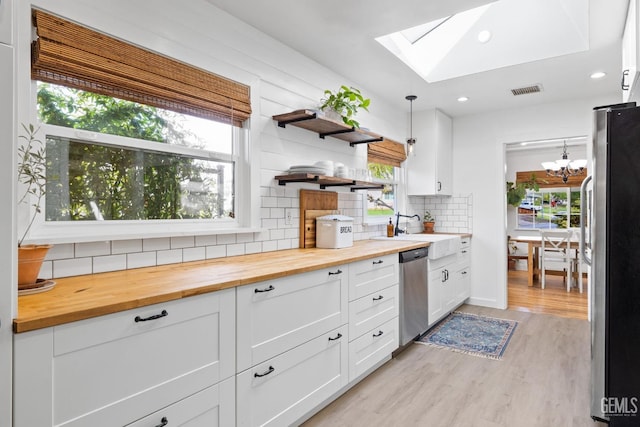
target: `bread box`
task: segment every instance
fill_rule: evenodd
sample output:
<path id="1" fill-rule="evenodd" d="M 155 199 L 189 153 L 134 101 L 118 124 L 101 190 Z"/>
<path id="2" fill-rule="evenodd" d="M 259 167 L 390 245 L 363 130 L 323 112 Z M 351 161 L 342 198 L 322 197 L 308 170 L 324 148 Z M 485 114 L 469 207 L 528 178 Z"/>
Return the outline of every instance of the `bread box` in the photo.
<path id="1" fill-rule="evenodd" d="M 316 248 L 341 248 L 353 246 L 353 218 L 342 215 L 327 215 L 316 218 Z"/>

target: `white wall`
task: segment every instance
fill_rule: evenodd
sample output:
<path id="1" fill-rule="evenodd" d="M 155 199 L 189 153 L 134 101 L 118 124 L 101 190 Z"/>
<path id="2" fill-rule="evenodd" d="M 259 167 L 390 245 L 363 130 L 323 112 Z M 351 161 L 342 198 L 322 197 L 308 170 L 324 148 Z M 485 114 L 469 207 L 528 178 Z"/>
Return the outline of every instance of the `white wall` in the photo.
<path id="1" fill-rule="evenodd" d="M 576 135 L 587 135 L 587 140 L 591 140 L 592 110 L 593 106 L 617 103 L 620 95 L 616 93 L 610 96 L 593 99 L 583 99 L 544 105 L 516 110 L 512 109 L 458 118 L 454 119 L 454 189 L 456 193 L 473 194 L 473 213 L 472 290 L 470 303 L 499 308 L 507 308 L 506 283 L 506 206 L 505 183 L 505 143 L 537 140 Z"/>
<path id="2" fill-rule="evenodd" d="M 361 125 L 392 139 L 404 141 L 407 113 L 391 108 L 378 98 L 372 88 L 363 87 L 340 76 L 202 0 L 183 2 L 160 0 L 150 3 L 121 0 L 98 2 L 87 0 L 32 0 L 31 5 L 144 47 L 250 85 L 252 94 L 251 143 L 254 148 L 250 161 L 254 171 L 250 187 L 255 194 L 251 205 L 257 224 L 264 231 L 256 233 L 209 236 L 180 236 L 175 238 L 147 239 L 143 236 L 123 241 L 72 242 L 56 245 L 50 253 L 40 276 L 46 278 L 83 274 L 249 253 L 286 249 L 298 246 L 298 189 L 303 188 L 319 189 L 317 185 L 309 184 L 277 185 L 273 178 L 294 164 L 306 164 L 328 159 L 341 162 L 352 168 L 366 167 L 366 145 L 351 147 L 347 143 L 328 137 L 322 141 L 315 133 L 293 127 L 279 128 L 270 116 L 298 109 L 317 107 L 325 89 L 335 90 L 342 84 L 357 86 L 366 97 L 372 98 L 369 113 L 363 112 L 357 117 Z M 30 2 L 22 2 L 17 11 L 18 37 L 18 122 L 35 122 L 31 107 L 33 98 L 29 74 Z M 341 197 L 339 207 L 345 214 L 359 215 L 355 222 L 355 238 L 367 238 L 372 234 L 381 234 L 382 227 L 367 227 L 362 223 L 361 194 L 351 194 L 348 189 L 336 188 Z M 285 222 L 285 212 L 292 209 L 294 220 L 290 225 Z M 18 219 L 27 216 L 21 211 Z"/>

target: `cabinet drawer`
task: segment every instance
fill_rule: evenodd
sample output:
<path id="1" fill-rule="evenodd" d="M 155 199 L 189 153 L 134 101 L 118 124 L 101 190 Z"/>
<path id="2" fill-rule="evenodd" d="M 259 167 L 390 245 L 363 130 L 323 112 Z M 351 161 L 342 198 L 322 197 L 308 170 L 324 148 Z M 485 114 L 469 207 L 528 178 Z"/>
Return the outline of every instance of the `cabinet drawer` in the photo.
<path id="1" fill-rule="evenodd" d="M 399 283 L 399 266 L 397 254 L 392 254 L 378 257 L 352 263 L 349 267 L 349 300 L 352 301 L 395 284 Z"/>
<path id="2" fill-rule="evenodd" d="M 197 393 L 137 421 L 127 425 L 129 427 L 157 427 L 162 425 L 181 427 L 197 427 L 204 426 L 211 427 L 235 425 L 235 378 L 230 378 L 222 382 Z"/>
<path id="3" fill-rule="evenodd" d="M 333 329 L 348 322 L 347 280 L 348 276 L 346 265 L 282 278 L 237 288 L 237 371 L 240 372 Z"/>
<path id="4" fill-rule="evenodd" d="M 346 325 L 318 337 L 244 372 L 237 375 L 237 420 L 239 426 L 281 426 L 290 425 L 342 388 L 348 383 L 348 330 Z"/>
<path id="5" fill-rule="evenodd" d="M 392 353 L 399 346 L 399 319 L 396 317 L 367 332 L 363 335 L 349 343 L 349 380 L 352 381 Z"/>
<path id="6" fill-rule="evenodd" d="M 55 425 L 76 426 L 102 426 L 125 425 L 233 375 L 235 354 L 235 289 L 222 291 L 154 305 L 23 334 L 15 335 L 15 355 L 23 361 L 15 365 L 15 380 L 17 385 L 15 394 L 17 426 L 48 426 Z M 33 400 L 41 402 L 47 410 L 33 411 Z"/>
<path id="7" fill-rule="evenodd" d="M 349 335 L 351 340 L 355 339 L 376 326 L 389 320 L 398 317 L 399 313 L 399 285 L 394 285 L 349 303 Z"/>

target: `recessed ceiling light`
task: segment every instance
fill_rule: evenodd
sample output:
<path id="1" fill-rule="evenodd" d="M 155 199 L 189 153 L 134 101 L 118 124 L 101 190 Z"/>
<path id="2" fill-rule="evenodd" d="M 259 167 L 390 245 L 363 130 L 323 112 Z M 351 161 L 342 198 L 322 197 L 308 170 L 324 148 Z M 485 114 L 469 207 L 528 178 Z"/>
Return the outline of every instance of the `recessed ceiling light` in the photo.
<path id="1" fill-rule="evenodd" d="M 595 72 L 592 74 L 590 76 L 591 79 L 600 79 L 606 76 L 606 74 L 605 72 L 597 71 L 599 72 Z"/>
<path id="2" fill-rule="evenodd" d="M 458 102 L 466 102 L 470 99 L 469 98 L 465 96 L 462 96 L 457 99 Z"/>
<path id="3" fill-rule="evenodd" d="M 492 35 L 492 33 L 491 32 L 487 30 L 483 30 L 478 33 L 478 41 L 481 43 L 486 43 L 491 39 Z"/>

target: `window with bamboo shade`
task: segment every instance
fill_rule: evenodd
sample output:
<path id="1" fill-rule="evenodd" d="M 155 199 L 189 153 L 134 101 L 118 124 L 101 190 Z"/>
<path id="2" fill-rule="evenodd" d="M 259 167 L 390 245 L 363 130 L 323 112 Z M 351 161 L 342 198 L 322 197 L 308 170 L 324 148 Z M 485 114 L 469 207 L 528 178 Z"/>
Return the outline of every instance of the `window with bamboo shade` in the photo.
<path id="1" fill-rule="evenodd" d="M 186 114 L 241 126 L 251 113 L 250 90 L 248 86 L 142 48 L 39 10 L 33 10 L 32 15 L 38 38 L 32 43 L 32 75 L 33 79 L 136 102 Z"/>

